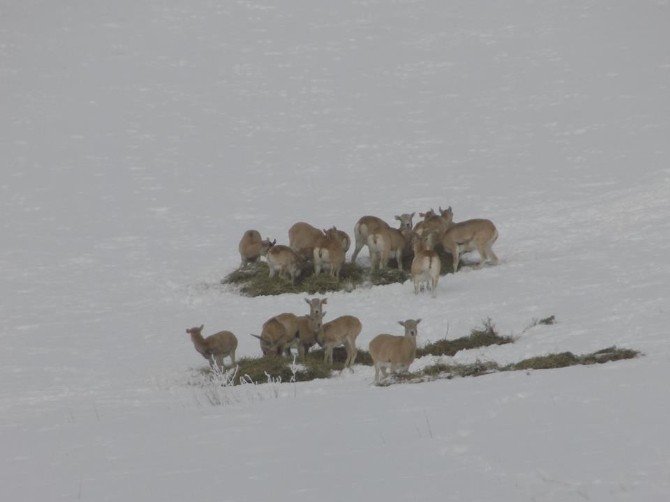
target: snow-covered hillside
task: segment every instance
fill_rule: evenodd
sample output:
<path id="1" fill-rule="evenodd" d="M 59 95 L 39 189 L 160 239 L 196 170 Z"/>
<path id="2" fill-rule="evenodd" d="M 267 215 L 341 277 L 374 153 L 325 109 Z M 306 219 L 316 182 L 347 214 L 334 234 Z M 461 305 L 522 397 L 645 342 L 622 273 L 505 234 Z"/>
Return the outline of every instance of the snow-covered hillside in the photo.
<path id="1" fill-rule="evenodd" d="M 91 1 L 83 2 L 3 2 L 0 6 L 0 134 L 1 280 L 0 320 L 0 491 L 2 500 L 220 500 L 241 501 L 438 500 L 665 501 L 670 497 L 670 424 L 668 302 L 670 287 L 670 7 L 667 1 L 512 2 L 362 1 Z M 436 299 L 414 294 L 410 283 L 329 295 L 328 318 L 351 313 L 362 319 L 361 348 L 380 332 L 401 333 L 397 320 L 421 317 L 418 342 L 465 335 L 489 316 L 503 335 L 519 335 L 515 343 L 456 354 L 455 361 L 489 360 L 504 363 L 556 351 L 589 352 L 613 345 L 640 350 L 645 356 L 631 361 L 547 371 L 505 373 L 417 385 L 372 386 L 372 369 L 364 366 L 326 381 L 223 389 L 226 406 L 211 406 L 205 389 L 193 384 L 204 361 L 194 350 L 184 328 L 205 323 L 205 334 L 228 328 L 238 335 L 241 355 L 259 355 L 258 341 L 248 336 L 274 313 L 306 311 L 302 295 L 244 298 L 217 283 L 240 263 L 236 243 L 248 227 L 285 243 L 289 226 L 299 220 L 348 230 L 365 213 L 382 217 L 451 204 L 457 221 L 482 216 L 494 220 L 501 234 L 495 248 L 502 264 L 443 277 Z M 558 324 L 523 330 L 532 319 L 554 314 Z"/>

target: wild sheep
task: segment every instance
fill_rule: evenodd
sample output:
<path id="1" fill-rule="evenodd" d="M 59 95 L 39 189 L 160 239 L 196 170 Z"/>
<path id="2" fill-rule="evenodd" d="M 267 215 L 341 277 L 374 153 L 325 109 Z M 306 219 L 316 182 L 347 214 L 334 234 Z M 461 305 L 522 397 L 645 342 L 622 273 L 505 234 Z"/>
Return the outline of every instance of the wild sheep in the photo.
<path id="1" fill-rule="evenodd" d="M 186 329 L 186 333 L 189 334 L 196 350 L 208 361 L 212 369 L 218 368 L 221 371 L 224 367 L 223 358 L 229 356 L 231 360 L 231 364 L 235 365 L 235 352 L 239 341 L 231 331 L 222 331 L 209 336 L 203 339 L 202 332 L 204 325 L 199 326 Z"/>
<path id="2" fill-rule="evenodd" d="M 407 371 L 415 358 L 416 350 L 416 339 L 418 332 L 417 326 L 421 321 L 421 319 L 413 320 L 409 319 L 398 323 L 405 328 L 405 336 L 397 336 L 386 334 L 377 335 L 369 344 L 369 350 L 375 370 L 375 383 L 380 385 L 387 376 L 387 368 L 392 372 L 403 371 Z"/>
<path id="3" fill-rule="evenodd" d="M 333 235 L 337 237 L 340 242 L 345 253 L 349 250 L 351 242 L 349 235 L 345 231 L 340 230 L 333 226 L 329 229 L 324 231 L 327 235 L 329 232 Z"/>
<path id="4" fill-rule="evenodd" d="M 317 276 L 323 269 L 328 269 L 331 276 L 339 278 L 340 272 L 345 260 L 345 253 L 338 235 L 337 230 L 333 227 L 332 229 L 324 231 L 325 236 L 320 239 L 315 246 L 313 251 L 314 263 L 314 272 Z"/>
<path id="5" fill-rule="evenodd" d="M 253 334 L 250 335 L 259 339 L 262 352 L 264 356 L 280 356 L 283 354 L 290 354 L 290 348 L 298 343 L 298 317 L 291 313 L 283 313 L 269 319 L 263 324 L 260 336 Z"/>
<path id="6" fill-rule="evenodd" d="M 310 315 L 314 315 L 323 316 L 323 305 L 327 304 L 327 298 L 320 299 L 315 297 L 311 299 L 305 298 L 305 302 L 310 306 Z"/>
<path id="7" fill-rule="evenodd" d="M 300 357 L 304 358 L 305 356 L 314 345 L 318 343 L 318 334 L 321 330 L 322 318 L 321 314 L 311 314 L 298 317 L 298 352 Z"/>
<path id="8" fill-rule="evenodd" d="M 317 335 L 321 327 L 323 312 L 323 305 L 327 303 L 327 299 L 312 298 L 312 299 L 305 298 L 305 302 L 310 306 L 310 314 L 298 317 L 298 333 L 299 343 L 298 348 L 299 354 L 302 358 L 317 342 Z"/>
<path id="9" fill-rule="evenodd" d="M 301 269 L 300 265 L 301 259 L 292 249 L 287 246 L 281 245 L 276 245 L 276 239 L 263 245 L 261 249 L 261 255 L 266 257 L 269 269 L 269 277 L 272 278 L 275 274 L 284 275 L 294 284 L 296 279 L 301 274 Z"/>
<path id="10" fill-rule="evenodd" d="M 354 363 L 357 353 L 355 342 L 362 329 L 362 325 L 359 319 L 353 316 L 345 315 L 328 322 L 322 324 L 317 334 L 317 343 L 325 349 L 324 354 L 324 363 L 333 364 L 333 351 L 335 347 L 344 345 L 347 355 L 344 366 L 349 368 Z"/>
<path id="11" fill-rule="evenodd" d="M 390 229 L 391 227 L 385 222 L 379 218 L 372 216 L 364 216 L 358 220 L 354 228 L 355 248 L 353 255 L 352 253 L 351 263 L 354 263 L 359 253 L 363 246 L 368 245 L 368 239 L 370 235 L 378 233 L 384 229 Z M 414 216 L 414 212 L 410 215 L 405 214 L 401 217 L 397 216 L 395 217 L 401 221 L 399 230 L 412 230 L 411 218 Z M 407 222 L 401 218 L 406 216 L 410 216 Z M 407 228 L 407 223 L 410 226 Z"/>
<path id="12" fill-rule="evenodd" d="M 437 253 L 430 248 L 426 241 L 427 238 L 414 234 L 413 240 L 414 256 L 411 266 L 411 274 L 414 285 L 415 294 L 418 294 L 422 283 L 426 283 L 426 288 L 431 291 L 432 296 L 435 297 L 441 269 L 441 262 Z"/>
<path id="13" fill-rule="evenodd" d="M 425 213 L 420 213 L 420 216 L 424 216 L 424 220 L 418 223 L 414 228 L 414 232 L 423 235 L 430 233 L 435 233 L 439 239 L 435 242 L 439 242 L 446 231 L 453 223 L 453 212 L 451 206 L 444 210 L 440 207 L 437 215 L 432 209 Z"/>
<path id="14" fill-rule="evenodd" d="M 409 244 L 411 240 L 412 219 L 415 213 L 395 216 L 396 220 L 400 221 L 400 229 L 388 228 L 381 228 L 368 236 L 368 246 L 370 253 L 372 271 L 376 268 L 386 268 L 389 258 L 396 258 L 398 265 L 398 269 L 402 271 L 403 263 L 403 256 L 409 253 Z"/>
<path id="15" fill-rule="evenodd" d="M 494 224 L 489 219 L 471 219 L 452 225 L 444 234 L 441 241 L 444 250 L 452 255 L 453 265 L 454 272 L 456 271 L 461 253 L 472 251 L 476 249 L 480 255 L 480 261 L 477 268 L 482 267 L 485 263 L 490 261 L 494 265 L 499 262 L 498 258 L 492 250 L 492 246 L 498 237 L 498 233 Z"/>
<path id="16" fill-rule="evenodd" d="M 289 247 L 297 254 L 303 258 L 308 260 L 312 259 L 314 247 L 320 239 L 324 237 L 325 233 L 320 230 L 305 222 L 298 222 L 291 226 L 288 232 L 289 240 Z"/>
<path id="17" fill-rule="evenodd" d="M 383 228 L 391 228 L 388 224 L 379 218 L 374 216 L 362 216 L 355 225 L 354 230 L 355 248 L 351 258 L 351 263 L 355 263 L 357 256 L 360 251 L 367 243 L 369 235 L 378 231 Z"/>
<path id="18" fill-rule="evenodd" d="M 250 262 L 256 262 L 260 256 L 262 244 L 263 241 L 259 232 L 252 229 L 245 231 L 239 243 L 238 248 L 241 259 L 240 269 L 244 267 Z"/>

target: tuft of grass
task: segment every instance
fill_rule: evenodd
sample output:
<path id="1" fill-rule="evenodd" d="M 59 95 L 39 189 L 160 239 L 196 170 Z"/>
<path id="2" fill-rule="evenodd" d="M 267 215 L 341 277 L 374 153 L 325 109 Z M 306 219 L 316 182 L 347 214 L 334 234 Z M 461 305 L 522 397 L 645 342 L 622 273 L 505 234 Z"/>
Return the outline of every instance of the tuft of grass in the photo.
<path id="1" fill-rule="evenodd" d="M 268 376 L 275 380 L 286 382 L 294 381 L 298 382 L 330 377 L 332 368 L 315 359 L 308 359 L 304 361 L 296 361 L 296 367 L 292 368 L 294 362 L 290 359 L 282 357 L 260 357 L 258 358 L 243 358 L 237 362 L 239 369 L 235 377 L 234 385 L 239 385 L 241 379 L 258 383 L 263 383 L 268 380 Z"/>
<path id="2" fill-rule="evenodd" d="M 409 273 L 390 267 L 383 269 L 378 269 L 369 273 L 369 281 L 371 285 L 386 285 L 396 283 L 404 283 L 409 277 Z"/>
<path id="3" fill-rule="evenodd" d="M 459 338 L 452 340 L 443 339 L 428 344 L 423 347 L 417 349 L 417 357 L 422 357 L 426 355 L 441 355 L 454 356 L 458 351 L 493 345 L 501 345 L 511 343 L 515 340 L 512 337 L 500 336 L 490 318 L 482 322 L 484 326 L 472 330 L 469 336 Z"/>
<path id="4" fill-rule="evenodd" d="M 397 270 L 397 261 L 393 259 L 389 261 L 388 267 L 383 270 L 377 270 L 373 272 L 358 265 L 347 262 L 342 267 L 339 280 L 323 273 L 318 276 L 313 274 L 313 265 L 307 261 L 301 262 L 301 272 L 294 285 L 289 280 L 279 277 L 269 278 L 269 271 L 267 263 L 260 261 L 250 264 L 246 268 L 236 270 L 228 274 L 221 280 L 221 284 L 229 284 L 238 286 L 241 294 L 252 297 L 293 293 L 322 294 L 333 291 L 350 291 L 358 287 L 385 285 L 397 283 L 404 283 L 410 276 L 408 272 L 411 267 L 412 255 L 403 258 L 403 271 Z M 436 251 L 441 259 L 441 276 L 453 272 L 451 255 L 443 250 L 441 246 L 437 246 Z"/>
<path id="5" fill-rule="evenodd" d="M 343 369 L 346 358 L 346 350 L 342 347 L 336 347 L 333 352 L 333 365 L 332 369 L 339 370 Z M 354 364 L 369 366 L 372 366 L 372 359 L 368 351 L 362 349 L 358 349 L 356 358 Z M 311 350 L 307 355 L 305 360 L 309 361 L 314 360 L 323 361 L 324 355 L 324 350 L 322 349 Z"/>
<path id="6" fill-rule="evenodd" d="M 237 361 L 239 369 L 235 377 L 234 385 L 240 385 L 240 379 L 250 380 L 254 382 L 261 383 L 266 382 L 269 376 L 273 379 L 279 379 L 283 382 L 287 382 L 292 379 L 293 373 L 290 366 L 292 362 L 286 358 L 274 357 L 260 357 L 258 358 L 243 358 Z"/>
<path id="7" fill-rule="evenodd" d="M 326 273 L 315 275 L 310 262 L 303 262 L 300 275 L 296 279 L 295 284 L 291 284 L 290 280 L 277 276 L 270 278 L 268 266 L 264 261 L 240 270 L 233 271 L 221 280 L 221 284 L 231 284 L 239 287 L 240 294 L 251 297 L 277 295 L 288 293 L 322 294 L 332 291 L 350 291 L 365 282 L 367 278 L 363 268 L 355 264 L 345 263 L 342 268 L 339 280 Z"/>
<path id="8" fill-rule="evenodd" d="M 547 369 L 560 368 L 577 365 L 583 365 L 600 364 L 611 361 L 634 358 L 639 356 L 639 352 L 629 349 L 621 349 L 613 346 L 595 352 L 579 356 L 575 355 L 570 352 L 564 352 L 525 359 L 517 363 L 508 366 L 503 369 L 508 370 Z"/>
<path id="9" fill-rule="evenodd" d="M 577 356 L 570 352 L 566 352 L 525 359 L 520 362 L 501 367 L 497 363 L 490 361 L 483 362 L 479 360 L 471 364 L 448 364 L 440 363 L 428 366 L 419 371 L 395 375 L 393 381 L 404 383 L 419 383 L 441 379 L 450 379 L 456 377 L 474 377 L 499 372 L 535 369 L 551 369 L 579 365 L 602 364 L 611 361 L 634 358 L 640 356 L 639 352 L 629 349 L 620 349 L 614 346 L 591 353 Z"/>
<path id="10" fill-rule="evenodd" d="M 537 324 L 542 325 L 551 325 L 555 324 L 556 320 L 555 315 L 551 315 L 551 316 L 541 319 L 537 321 Z"/>

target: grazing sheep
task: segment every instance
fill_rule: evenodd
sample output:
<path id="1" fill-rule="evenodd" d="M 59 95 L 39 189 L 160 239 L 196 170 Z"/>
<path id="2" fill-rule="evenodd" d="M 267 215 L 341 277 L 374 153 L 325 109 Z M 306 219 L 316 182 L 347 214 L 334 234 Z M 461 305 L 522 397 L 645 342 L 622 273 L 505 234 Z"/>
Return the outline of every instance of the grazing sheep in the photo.
<path id="1" fill-rule="evenodd" d="M 300 274 L 301 270 L 300 265 L 301 259 L 292 249 L 287 246 L 281 245 L 276 245 L 276 240 L 263 245 L 261 249 L 261 255 L 266 257 L 269 269 L 269 277 L 272 278 L 278 273 L 280 276 L 285 275 L 294 285 L 296 279 Z"/>
<path id="2" fill-rule="evenodd" d="M 260 336 L 253 334 L 250 335 L 260 340 L 260 346 L 264 356 L 280 356 L 284 354 L 290 355 L 290 348 L 298 343 L 298 317 L 291 313 L 283 313 L 269 319 L 263 324 Z"/>
<path id="3" fill-rule="evenodd" d="M 489 219 L 471 219 L 452 225 L 444 234 L 441 240 L 444 250 L 452 255 L 454 272 L 456 271 L 461 253 L 472 251 L 476 249 L 479 253 L 481 258 L 477 268 L 482 267 L 485 263 L 490 261 L 494 265 L 499 262 L 498 258 L 492 250 L 492 246 L 498 238 L 498 233 L 494 224 Z"/>
<path id="4" fill-rule="evenodd" d="M 255 262 L 260 258 L 262 249 L 264 245 L 267 246 L 271 242 L 267 239 L 263 241 L 259 232 L 252 229 L 246 231 L 243 235 L 239 243 L 238 248 L 241 258 L 241 263 L 240 268 L 244 268 L 249 262 Z"/>
<path id="5" fill-rule="evenodd" d="M 397 336 L 386 334 L 377 335 L 369 344 L 369 350 L 375 370 L 375 384 L 381 384 L 387 377 L 387 369 L 392 372 L 407 371 L 415 358 L 416 350 L 416 338 L 418 334 L 418 330 L 417 326 L 421 321 L 421 319 L 413 320 L 409 319 L 398 323 L 405 328 L 405 336 Z"/>
<path id="6" fill-rule="evenodd" d="M 371 262 L 371 269 L 379 268 L 383 269 L 387 267 L 389 258 L 396 258 L 399 270 L 403 270 L 403 256 L 409 252 L 409 244 L 411 240 L 412 219 L 415 213 L 395 216 L 396 220 L 400 221 L 400 229 L 388 228 L 381 228 L 368 236 L 367 244 L 370 252 Z"/>
<path id="7" fill-rule="evenodd" d="M 229 356 L 233 366 L 235 363 L 235 352 L 239 341 L 231 331 L 222 331 L 209 336 L 205 338 L 201 335 L 204 325 L 199 326 L 186 329 L 186 333 L 190 335 L 195 348 L 204 358 L 208 360 L 212 369 L 215 369 L 215 364 L 218 369 L 222 370 L 224 367 L 223 358 Z"/>
<path id="8" fill-rule="evenodd" d="M 297 222 L 288 230 L 289 242 L 289 247 L 298 255 L 307 260 L 311 260 L 313 255 L 314 248 L 321 238 L 323 238 L 325 234 L 320 230 L 305 222 Z"/>
<path id="9" fill-rule="evenodd" d="M 355 263 L 358 254 L 363 247 L 363 246 L 367 245 L 369 235 L 379 231 L 384 228 L 391 228 L 388 224 L 379 218 L 374 216 L 364 216 L 359 219 L 354 228 L 355 248 L 351 258 L 351 263 Z"/>
<path id="10" fill-rule="evenodd" d="M 323 269 L 329 269 L 331 276 L 339 278 L 340 272 L 345 260 L 345 253 L 340 239 L 334 226 L 332 229 L 324 231 L 325 236 L 320 239 L 315 246 L 313 251 L 314 263 L 314 272 L 317 276 Z"/>
<path id="11" fill-rule="evenodd" d="M 424 220 L 418 223 L 414 228 L 414 232 L 422 236 L 431 233 L 436 233 L 439 239 L 435 242 L 439 242 L 444 234 L 453 223 L 453 212 L 451 206 L 444 210 L 440 207 L 438 216 L 432 209 L 419 215 L 424 217 Z"/>

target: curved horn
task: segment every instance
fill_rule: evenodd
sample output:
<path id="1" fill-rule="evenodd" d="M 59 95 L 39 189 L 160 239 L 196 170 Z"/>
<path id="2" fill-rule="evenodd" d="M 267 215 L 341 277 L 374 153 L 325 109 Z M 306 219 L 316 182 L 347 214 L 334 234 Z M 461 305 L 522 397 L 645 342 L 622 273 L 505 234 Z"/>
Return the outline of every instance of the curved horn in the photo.
<path id="1" fill-rule="evenodd" d="M 250 336 L 257 338 L 260 340 L 262 340 L 260 336 L 254 334 L 250 334 Z"/>

